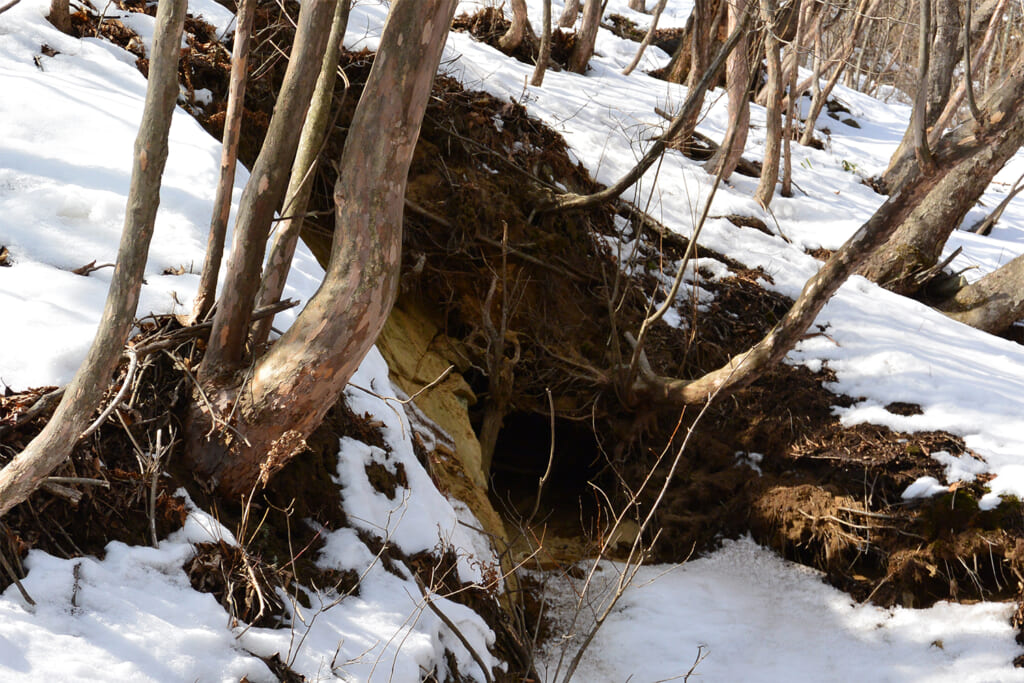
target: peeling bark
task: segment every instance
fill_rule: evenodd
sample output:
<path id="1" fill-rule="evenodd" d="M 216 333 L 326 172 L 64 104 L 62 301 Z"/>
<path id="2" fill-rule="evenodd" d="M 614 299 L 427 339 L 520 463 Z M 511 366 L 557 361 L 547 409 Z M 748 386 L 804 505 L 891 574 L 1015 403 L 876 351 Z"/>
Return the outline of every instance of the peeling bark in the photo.
<path id="1" fill-rule="evenodd" d="M 236 408 L 233 431 L 216 430 L 211 440 L 204 439 L 211 422 L 204 405 L 194 404 L 187 426 L 190 464 L 223 495 L 235 499 L 248 493 L 301 449 L 303 440 L 319 425 L 374 342 L 391 309 L 398 283 L 401 252 L 403 200 L 408 172 L 426 105 L 457 0 L 394 0 L 364 92 L 355 113 L 340 164 L 341 173 L 335 186 L 336 232 L 325 280 L 293 325 L 257 364 L 246 386 L 227 380 L 211 385 L 215 407 L 226 418 L 228 407 Z"/>
<path id="2" fill-rule="evenodd" d="M 336 0 L 307 0 L 301 7 L 295 39 L 289 63 L 265 140 L 242 195 L 233 235 L 232 248 L 220 301 L 214 316 L 209 346 L 199 369 L 200 380 L 222 373 L 228 374 L 243 366 L 252 313 L 255 306 L 266 244 L 271 224 L 285 192 L 292 163 L 302 128 L 297 122 L 303 121 L 310 101 L 326 45 Z"/>
<path id="3" fill-rule="evenodd" d="M 338 0 L 327 46 L 316 84 L 312 101 L 303 126 L 284 201 L 284 217 L 280 222 L 268 257 L 257 300 L 257 307 L 270 305 L 281 298 L 301 231 L 311 192 L 313 175 L 330 120 L 338 64 L 351 6 L 351 0 Z M 273 322 L 272 317 L 254 323 L 251 338 L 252 348 L 259 348 L 267 341 Z"/>

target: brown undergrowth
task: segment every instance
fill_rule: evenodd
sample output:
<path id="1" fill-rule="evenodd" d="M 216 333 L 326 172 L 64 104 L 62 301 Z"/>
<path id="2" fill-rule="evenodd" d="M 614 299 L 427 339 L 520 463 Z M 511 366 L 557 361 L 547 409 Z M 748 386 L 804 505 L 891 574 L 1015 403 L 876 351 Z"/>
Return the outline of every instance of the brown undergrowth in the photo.
<path id="1" fill-rule="evenodd" d="M 528 515 L 549 450 L 548 419 L 554 417 L 556 485 L 542 499 L 540 521 L 590 529 L 652 470 L 658 452 L 678 446 L 696 411 L 631 401 L 614 379 L 625 357 L 623 333 L 636 330 L 687 244 L 623 203 L 576 212 L 533 215 L 537 205 L 554 191 L 592 192 L 598 186 L 570 157 L 560 136 L 528 115 L 520 103 L 466 90 L 450 78 L 436 80 L 408 181 L 402 296 L 429 310 L 459 355 L 457 368 L 478 397 L 469 414 L 479 427 L 496 404 L 505 424 L 495 454 L 491 495 L 514 526 Z M 921 606 L 940 600 L 1011 599 L 1024 579 L 1024 518 L 1015 499 L 989 512 L 978 509 L 983 481 L 951 488 L 948 494 L 908 503 L 899 494 L 920 475 L 943 476 L 933 452 L 966 453 L 962 440 L 945 433 L 900 434 L 877 426 L 842 427 L 831 408 L 855 400 L 826 391 L 830 375 L 783 364 L 748 389 L 713 404 L 695 432 L 657 519 L 656 559 L 674 562 L 715 547 L 722 538 L 749 533 L 787 557 L 823 570 L 829 581 L 865 601 Z M 77 451 L 67 471 L 81 477 L 126 472 L 117 487 L 89 490 L 77 509 L 44 491 L 5 519 L 7 556 L 38 546 L 60 555 L 100 552 L 108 540 L 145 543 L 144 482 L 122 427 L 109 425 Z M 330 474 L 339 433 L 373 440 L 373 424 L 338 407 L 305 454 L 282 472 L 249 518 L 267 520 L 245 530 L 249 551 L 291 587 L 304 578 L 350 590 L 352 579 L 315 574 L 316 534 L 305 518 L 332 529 L 345 523 Z M 697 250 L 730 269 L 726 278 L 698 272 L 693 298 L 676 306 L 678 325 L 656 324 L 647 341 L 646 354 L 657 373 L 695 378 L 761 338 L 792 303 L 764 287 L 769 278 L 722 255 Z M 326 144 L 303 237 L 319 258 L 326 260 L 333 231 L 331 194 L 346 128 L 373 60 L 370 53 L 346 53 L 341 62 L 352 87 L 336 89 L 336 129 Z M 193 581 L 251 617 L 259 596 L 234 588 L 249 559 L 212 543 L 197 554 Z M 163 408 L 138 416 L 139 439 L 167 421 L 188 391 L 187 380 L 162 358 L 151 372 Z M 404 558 L 384 540 L 364 537 L 386 567 L 398 562 L 432 580 L 450 576 L 443 553 L 427 558 Z M 228 77 L 224 62 L 188 77 L 215 95 L 199 118 L 215 135 Z M 251 163 L 272 104 L 270 85 L 246 104 L 250 140 L 242 159 Z M 182 506 L 172 493 L 188 474 L 175 471 L 160 481 L 161 535 L 181 523 Z M 0 425 L 33 400 L 29 395 L 0 402 Z M 15 452 L 39 422 L 4 434 L 7 452 Z M 219 502 L 216 509 L 228 528 L 241 528 L 242 511 Z M 448 585 L 477 609 L 501 611 L 486 598 Z M 385 494 L 402 482 L 377 469 L 367 474 Z M 266 59 L 253 62 L 271 84 L 281 66 Z M 192 42 L 188 64 L 204 62 L 203 41 Z M 197 502 L 210 510 L 214 505 L 193 485 Z M 636 244 L 630 258 L 615 245 Z M 514 657 L 522 644 L 511 643 L 505 656 Z M 914 407 L 892 405 L 901 415 Z M 522 484 L 508 484 L 518 470 Z"/>

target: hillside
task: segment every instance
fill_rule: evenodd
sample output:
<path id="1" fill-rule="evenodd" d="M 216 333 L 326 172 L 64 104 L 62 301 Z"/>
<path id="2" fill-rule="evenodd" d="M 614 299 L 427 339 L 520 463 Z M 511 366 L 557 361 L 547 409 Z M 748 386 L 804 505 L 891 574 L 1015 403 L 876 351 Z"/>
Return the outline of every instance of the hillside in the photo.
<path id="1" fill-rule="evenodd" d="M 410 174 L 406 200 L 403 274 L 398 304 L 383 334 L 303 455 L 245 505 L 215 499 L 179 462 L 180 415 L 204 341 L 172 316 L 188 313 L 198 284 L 219 163 L 218 116 L 224 105 L 232 14 L 211 0 L 193 0 L 183 53 L 187 58 L 133 344 L 160 349 L 144 357 L 134 381 L 123 365 L 110 392 L 131 384 L 125 405 L 80 445 L 58 477 L 0 523 L 0 671 L 5 680 L 488 680 L 559 679 L 594 620 L 605 621 L 581 659 L 574 680 L 794 680 L 1024 680 L 1018 636 L 1024 549 L 1024 351 L 1016 341 L 983 333 L 856 276 L 843 285 L 784 364 L 750 387 L 704 409 L 626 402 L 616 393 L 608 330 L 635 330 L 684 267 L 683 286 L 649 339 L 645 361 L 659 374 L 691 378 L 713 369 L 769 332 L 820 265 L 886 200 L 865 181 L 883 171 L 906 128 L 911 109 L 894 90 L 884 102 L 839 84 L 833 94 L 848 124 L 822 113 L 816 125 L 821 149 L 793 145 L 795 197 L 776 197 L 768 212 L 753 199 L 757 179 L 735 173 L 717 188 L 691 264 L 682 260 L 715 178 L 674 148 L 617 201 L 583 211 L 537 213 L 537 206 L 562 191 L 588 193 L 628 173 L 687 90 L 645 73 L 666 65 L 670 55 L 652 45 L 635 73 L 621 76 L 638 44 L 611 31 L 614 14 L 644 28 L 651 17 L 610 0 L 587 74 L 548 71 L 543 87 L 527 86 L 533 67 L 489 46 L 480 29 L 494 2 L 463 2 L 446 46 Z M 47 2 L 23 0 L 0 15 L 0 305 L 8 324 L 0 342 L 0 463 L 20 451 L 45 422 L 44 397 L 70 379 L 92 341 L 115 259 L 146 80 L 138 70 L 154 26 L 142 3 L 78 10 L 74 38 L 46 22 Z M 387 14 L 386 4 L 361 0 L 351 11 L 342 63 L 349 84 L 324 155 L 338 157 Z M 956 231 L 943 251 L 971 282 L 1024 252 L 1024 201 L 1015 200 L 988 236 Z M 335 169 L 325 164 L 285 295 L 305 303 L 321 284 Z M 251 96 L 242 162 L 251 165 L 273 106 L 273 67 Z M 1024 172 L 1024 154 L 1017 153 L 964 223 L 983 218 Z M 710 94 L 697 131 L 711 141 L 726 136 L 726 100 L 719 88 Z M 755 105 L 744 158 L 758 164 L 764 153 L 765 110 Z M 682 29 L 693 7 L 686 1 L 666 8 L 659 27 Z M 278 313 L 273 326 L 285 331 L 299 308 Z M 240 163 L 235 183 L 235 203 L 249 176 Z M 528 1 L 531 22 L 539 23 L 541 2 Z M 283 19 L 274 40 L 291 40 Z"/>

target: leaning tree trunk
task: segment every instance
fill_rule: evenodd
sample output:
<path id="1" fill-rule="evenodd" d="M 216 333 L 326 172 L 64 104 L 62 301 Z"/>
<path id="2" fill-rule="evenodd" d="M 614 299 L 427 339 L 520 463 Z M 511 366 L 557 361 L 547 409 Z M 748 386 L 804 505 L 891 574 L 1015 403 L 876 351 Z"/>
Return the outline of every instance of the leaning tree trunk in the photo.
<path id="1" fill-rule="evenodd" d="M 972 159 L 985 147 L 997 147 L 1020 126 L 1021 111 L 1024 106 L 1024 87 L 1014 89 L 1014 96 L 1005 98 L 1006 108 L 990 115 L 982 122 L 974 121 L 941 139 L 933 152 L 935 163 L 924 169 L 914 168 L 906 183 L 887 200 L 822 267 L 806 284 L 796 301 L 780 322 L 759 342 L 748 350 L 731 358 L 724 366 L 695 380 L 660 377 L 648 371 L 638 378 L 635 390 L 649 400 L 674 404 L 698 404 L 726 395 L 750 384 L 783 358 L 803 336 L 829 299 L 849 276 L 856 271 L 872 251 L 885 242 L 908 217 L 913 209 L 928 196 L 951 170 Z M 1013 71 L 1018 85 L 1024 85 L 1024 57 L 1020 57 Z"/>
<path id="2" fill-rule="evenodd" d="M 1003 333 L 1024 316 L 1024 255 L 1021 255 L 976 282 L 961 289 L 951 298 L 940 305 L 940 309 L 956 320 L 985 331 L 995 334 Z"/>
<path id="3" fill-rule="evenodd" d="M 952 170 L 936 188 L 914 211 L 895 233 L 884 248 L 875 253 L 860 271 L 862 275 L 897 292 L 911 294 L 923 284 L 916 276 L 935 265 L 949 236 L 961 223 L 995 176 L 1024 143 L 1024 118 L 1020 112 L 1020 102 L 1024 97 L 1024 62 L 1021 58 L 1008 78 L 983 100 L 981 108 L 989 120 L 1006 118 L 1010 119 L 1007 133 L 995 144 L 979 149 L 973 157 Z M 916 161 L 911 167 L 911 172 L 917 172 Z"/>
<path id="4" fill-rule="evenodd" d="M 652 41 L 657 29 L 658 22 L 668 0 L 659 0 L 654 10 L 650 25 L 640 46 L 630 63 L 623 71 L 623 75 L 630 75 L 639 63 L 646 49 Z"/>
<path id="5" fill-rule="evenodd" d="M 575 73 L 582 74 L 586 71 L 589 61 L 593 54 L 602 13 L 601 0 L 587 0 L 584 9 L 583 21 L 579 30 L 576 35 L 576 42 L 568 60 L 568 69 Z"/>
<path id="6" fill-rule="evenodd" d="M 371 71 L 349 130 L 335 189 L 336 234 L 323 284 L 293 324 L 256 365 L 247 384 L 222 378 L 207 385 L 213 408 L 225 418 L 234 409 L 235 421 L 230 432 L 215 430 L 210 440 L 205 439 L 212 420 L 205 404 L 193 404 L 187 425 L 187 458 L 198 474 L 217 486 L 221 494 L 234 498 L 249 493 L 303 448 L 305 438 L 318 426 L 375 340 L 390 311 L 397 288 L 401 255 L 403 200 L 409 168 L 424 113 L 457 0 L 394 0 Z"/>
<path id="7" fill-rule="evenodd" d="M 187 6 L 186 0 L 170 0 L 159 3 L 150 58 L 149 78 L 142 120 L 134 148 L 132 173 L 123 229 L 115 268 L 99 327 L 88 354 L 67 389 L 53 416 L 41 432 L 0 473 L 0 516 L 27 498 L 70 453 L 102 399 L 132 328 L 157 212 L 162 175 L 168 152 L 168 135 L 178 92 L 177 68 L 181 38 Z"/>
<path id="8" fill-rule="evenodd" d="M 283 197 L 302 128 L 298 123 L 304 120 L 324 53 L 337 0 L 308 0 L 302 4 L 290 59 L 265 140 L 242 195 L 232 240 L 232 251 L 219 304 L 215 313 L 208 348 L 199 369 L 200 378 L 232 373 L 243 365 L 253 310 L 260 283 L 265 247 L 272 221 Z"/>

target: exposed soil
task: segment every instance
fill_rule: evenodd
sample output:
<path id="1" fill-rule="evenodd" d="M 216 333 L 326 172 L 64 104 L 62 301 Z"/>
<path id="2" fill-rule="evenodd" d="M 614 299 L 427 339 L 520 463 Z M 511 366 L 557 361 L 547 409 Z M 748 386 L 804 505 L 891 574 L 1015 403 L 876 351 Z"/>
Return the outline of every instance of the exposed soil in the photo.
<path id="1" fill-rule="evenodd" d="M 945 433 L 902 434 L 871 425 L 843 428 L 830 408 L 852 402 L 823 389 L 831 375 L 780 365 L 752 387 L 713 404 L 698 423 L 698 410 L 646 404 L 630 397 L 616 378 L 628 352 L 622 332 L 637 330 L 654 293 L 669 279 L 687 243 L 621 202 L 572 213 L 533 213 L 558 187 L 585 194 L 598 188 L 583 168 L 571 162 L 563 140 L 514 102 L 467 90 L 443 76 L 436 80 L 408 182 L 402 293 L 434 312 L 439 328 L 460 346 L 460 372 L 480 398 L 470 415 L 478 426 L 495 411 L 504 421 L 492 468 L 494 501 L 512 525 L 541 538 L 544 524 L 575 545 L 557 559 L 571 562 L 604 538 L 611 509 L 625 506 L 653 468 L 653 483 L 638 496 L 646 511 L 674 455 L 694 425 L 673 482 L 645 540 L 660 536 L 651 553 L 657 560 L 676 561 L 713 549 L 723 538 L 749 533 L 789 558 L 815 567 L 858 600 L 923 607 L 937 601 L 1016 598 L 1024 559 L 1024 518 L 1018 501 L 1009 500 L 993 511 L 978 510 L 983 481 L 957 486 L 942 496 L 907 503 L 900 494 L 916 477 L 943 474 L 932 452 L 966 453 L 962 440 Z M 248 513 L 208 499 L 183 471 L 159 478 L 156 527 L 160 537 L 181 525 L 185 508 L 171 493 L 184 484 L 204 509 L 216 509 L 228 528 L 248 529 L 245 519 L 268 518 L 242 553 L 213 543 L 199 549 L 188 569 L 194 585 L 215 595 L 240 619 L 275 624 L 281 610 L 259 608 L 258 582 L 239 583 L 247 563 L 258 563 L 270 585 L 293 592 L 295 581 L 335 586 L 340 593 L 357 589 L 352 576 L 316 574 L 317 534 L 304 518 L 333 529 L 346 523 L 331 475 L 339 434 L 380 443 L 373 422 L 338 405 L 302 455 L 281 472 Z M 169 355 L 157 354 L 144 367 L 144 387 L 121 423 L 112 421 L 81 445 L 59 475 L 107 479 L 111 487 L 80 487 L 80 503 L 43 491 L 5 517 L 0 552 L 15 559 L 34 546 L 64 557 L 100 553 L 108 540 L 148 543 L 147 479 L 138 466 L 128 432 L 141 441 L 161 427 L 169 434 L 192 387 Z M 676 308 L 678 326 L 656 323 L 646 343 L 646 355 L 657 373 L 692 379 L 763 337 L 792 303 L 762 287 L 768 276 L 701 248 L 730 269 L 730 276 L 715 280 L 698 273 L 697 282 L 714 297 L 708 304 L 694 299 Z M 214 102 L 195 111 L 208 130 L 217 135 L 227 80 L 227 64 L 194 29 L 182 77 L 189 87 L 209 89 Z M 268 55 L 252 60 L 258 84 L 247 98 L 243 162 L 252 163 L 270 112 L 282 64 Z M 345 132 L 373 59 L 370 53 L 345 53 L 342 61 L 351 89 L 336 91 L 337 125 L 324 150 L 324 160 L 339 159 Z M 336 172 L 323 162 L 316 173 L 311 215 L 303 237 L 320 259 L 326 260 L 332 235 L 331 192 Z M 0 398 L 0 464 L 16 452 L 41 428 L 43 418 L 18 424 L 16 419 L 43 391 Z M 367 535 L 385 565 L 401 561 L 428 582 L 452 578 L 445 556 L 408 558 Z M 527 525 L 551 446 L 546 426 L 555 419 L 554 472 L 532 524 Z M 466 29 L 491 42 L 504 30 L 494 14 L 461 19 Z M 393 493 L 403 474 L 379 467 L 368 473 L 379 490 Z M 499 643 L 510 662 L 523 658 L 516 629 L 507 625 Z M 462 591 L 474 608 L 503 619 L 493 596 Z M 278 8 L 268 5 L 260 22 L 288 34 Z M 613 245 L 635 239 L 638 251 L 628 263 Z M 202 344 L 189 343 L 175 353 L 194 365 Z M 175 323 L 160 319 L 146 333 L 166 332 Z M 912 414 L 915 406 L 893 404 L 895 414 Z"/>

